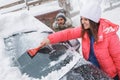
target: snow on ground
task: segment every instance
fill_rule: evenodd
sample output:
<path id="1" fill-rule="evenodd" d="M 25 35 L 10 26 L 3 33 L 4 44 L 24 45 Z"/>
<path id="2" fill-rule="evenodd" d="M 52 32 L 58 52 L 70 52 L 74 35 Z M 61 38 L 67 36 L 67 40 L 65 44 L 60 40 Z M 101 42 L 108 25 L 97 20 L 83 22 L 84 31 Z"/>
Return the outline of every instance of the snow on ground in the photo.
<path id="1" fill-rule="evenodd" d="M 0 45 L 1 43 L 0 48 L 0 80 L 37 80 L 39 79 L 34 79 L 30 78 L 26 75 L 24 74 L 23 76 L 18 69 L 19 68 L 14 67 L 10 67 L 10 60 L 9 58 L 4 55 L 6 54 L 2 54 L 6 51 L 4 51 L 4 47 L 5 45 L 3 44 L 3 40 L 4 39 L 0 38 Z M 120 14 L 119 16 L 120 12 L 120 5 L 119 7 L 112 9 L 108 11 L 103 12 L 102 17 L 107 19 L 111 21 L 120 25 Z M 42 13 L 41 14 L 45 12 L 46 9 L 44 10 L 44 8 L 48 8 L 47 9 L 47 11 L 53 10 L 51 9 L 46 7 L 47 4 L 46 3 L 43 7 L 42 5 L 42 9 L 43 11 L 41 12 L 36 12 L 39 11 L 40 8 L 38 7 L 37 9 L 33 8 L 31 9 L 30 13 L 34 14 L 32 15 L 37 15 L 38 13 Z M 0 21 L 1 21 L 0 24 L 0 32 L 5 28 L 2 28 L 2 25 L 8 25 L 11 23 L 7 24 L 2 24 L 5 22 L 1 20 Z M 9 30 L 7 30 L 6 33 L 3 34 L 8 34 L 9 32 Z M 29 20 L 30 22 L 28 23 L 32 23 L 34 21 L 30 20 Z M 17 26 L 20 28 L 22 26 L 16 25 Z M 53 2 L 52 4 L 48 4 L 48 5 L 52 5 L 53 7 Z M 120 30 L 118 33 L 120 37 Z M 25 16 L 26 15 L 23 15 L 23 19 Z M 58 9 L 58 7 L 54 8 L 57 9 Z M 5 18 L 3 17 L 1 18 L 0 19 Z M 24 25 L 23 22 L 22 25 Z M 1 2 L 0 5 L 2 4 Z M 2 0 L 4 1 L 6 0 Z M 21 24 L 20 22 L 19 24 Z M 14 25 L 13 23 L 12 25 Z M 38 26 L 37 24 L 36 26 Z M 18 20 L 19 22 L 19 19 Z"/>

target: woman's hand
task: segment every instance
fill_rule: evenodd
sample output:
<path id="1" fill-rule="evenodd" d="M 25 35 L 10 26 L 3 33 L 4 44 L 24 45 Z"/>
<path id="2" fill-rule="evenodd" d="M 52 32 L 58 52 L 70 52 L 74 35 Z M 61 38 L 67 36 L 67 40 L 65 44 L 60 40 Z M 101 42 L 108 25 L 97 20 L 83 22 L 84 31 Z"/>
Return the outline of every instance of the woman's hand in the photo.
<path id="1" fill-rule="evenodd" d="M 41 45 L 36 48 L 31 49 L 27 51 L 30 56 L 32 57 L 36 55 L 39 50 L 50 43 L 49 39 L 45 39 L 39 44 Z"/>
<path id="2" fill-rule="evenodd" d="M 48 46 L 46 45 L 50 44 L 50 40 L 47 38 L 45 39 L 41 42 L 39 47 L 42 48 L 45 46 Z"/>

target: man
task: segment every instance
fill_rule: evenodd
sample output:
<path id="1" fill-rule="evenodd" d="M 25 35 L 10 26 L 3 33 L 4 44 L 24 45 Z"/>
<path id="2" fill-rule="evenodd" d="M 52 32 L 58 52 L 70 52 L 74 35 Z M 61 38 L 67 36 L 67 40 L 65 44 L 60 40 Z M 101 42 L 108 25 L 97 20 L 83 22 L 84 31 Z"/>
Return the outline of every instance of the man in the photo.
<path id="1" fill-rule="evenodd" d="M 69 28 L 73 27 L 72 26 L 72 21 L 68 18 L 64 15 L 66 14 L 60 12 L 60 13 L 57 14 L 55 21 L 53 24 L 53 27 L 54 31 L 58 31 L 63 30 Z"/>

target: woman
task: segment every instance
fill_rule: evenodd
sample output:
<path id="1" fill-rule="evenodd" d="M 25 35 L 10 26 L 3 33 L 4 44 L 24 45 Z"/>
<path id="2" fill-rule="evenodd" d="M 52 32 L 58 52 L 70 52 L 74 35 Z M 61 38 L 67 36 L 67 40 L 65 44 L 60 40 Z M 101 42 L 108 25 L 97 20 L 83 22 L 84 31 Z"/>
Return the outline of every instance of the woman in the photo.
<path id="1" fill-rule="evenodd" d="M 82 52 L 85 59 L 89 61 L 102 70 L 106 73 L 112 78 L 115 80 L 120 80 L 120 41 L 118 35 L 117 36 L 116 32 L 118 29 L 118 25 L 115 24 L 105 19 L 100 18 L 101 13 L 101 9 L 99 5 L 93 4 L 87 4 L 85 7 L 83 6 L 80 13 L 81 13 L 81 27 L 77 27 L 75 28 L 69 29 L 54 33 L 49 35 L 48 38 L 43 41 L 40 45 L 40 47 L 47 46 L 45 45 L 57 43 L 63 41 L 69 40 L 71 39 L 82 38 Z"/>

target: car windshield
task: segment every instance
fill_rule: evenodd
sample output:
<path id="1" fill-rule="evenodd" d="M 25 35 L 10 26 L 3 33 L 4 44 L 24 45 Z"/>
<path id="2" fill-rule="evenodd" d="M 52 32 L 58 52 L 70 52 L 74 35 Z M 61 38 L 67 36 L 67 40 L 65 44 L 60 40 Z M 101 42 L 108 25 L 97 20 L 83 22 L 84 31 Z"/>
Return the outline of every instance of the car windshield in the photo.
<path id="1" fill-rule="evenodd" d="M 39 50 L 37 54 L 36 54 L 34 58 L 32 58 L 27 54 L 27 50 L 31 48 L 36 44 L 38 44 L 41 40 L 42 39 L 48 35 L 50 33 L 45 31 L 44 31 L 41 33 L 40 33 L 36 31 L 29 31 L 31 32 L 26 32 L 14 34 L 9 36 L 10 37 L 4 38 L 4 39 L 6 55 L 7 55 L 11 58 L 12 62 L 12 65 L 10 66 L 17 66 L 23 74 L 25 73 L 29 74 L 29 76 L 36 78 L 40 78 L 42 76 L 47 76 L 48 74 L 49 73 L 55 70 L 57 70 L 62 69 L 60 68 L 64 66 L 68 63 L 73 59 L 71 55 L 67 55 L 69 54 L 73 54 L 71 52 L 67 52 L 69 53 L 64 55 L 64 53 L 68 53 L 66 52 L 68 48 L 68 46 L 66 44 L 62 43 L 58 43 L 53 45 L 49 45 Z M 33 67 L 32 71 L 31 68 L 31 67 Z M 62 55 L 62 59 L 61 57 Z"/>

